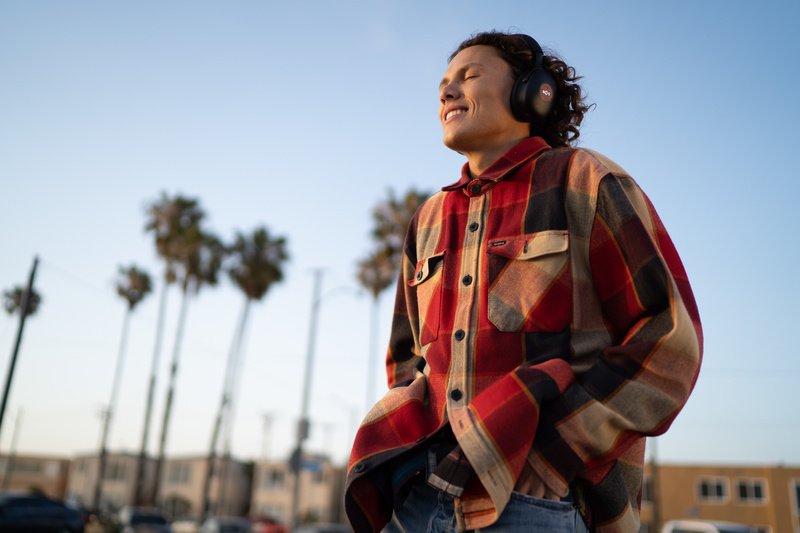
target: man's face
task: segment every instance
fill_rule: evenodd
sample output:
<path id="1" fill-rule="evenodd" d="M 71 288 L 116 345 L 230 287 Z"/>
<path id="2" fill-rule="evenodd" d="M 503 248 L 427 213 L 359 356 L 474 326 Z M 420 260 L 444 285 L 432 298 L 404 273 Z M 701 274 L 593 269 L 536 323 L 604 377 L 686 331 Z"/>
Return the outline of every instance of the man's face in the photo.
<path id="1" fill-rule="evenodd" d="M 444 143 L 447 147 L 465 154 L 469 157 L 469 153 L 502 150 L 499 156 L 520 140 L 529 136 L 529 124 L 516 121 L 510 109 L 510 95 L 513 83 L 511 68 L 499 55 L 494 47 L 477 45 L 462 50 L 450 62 L 441 82 L 439 116 L 443 129 Z"/>

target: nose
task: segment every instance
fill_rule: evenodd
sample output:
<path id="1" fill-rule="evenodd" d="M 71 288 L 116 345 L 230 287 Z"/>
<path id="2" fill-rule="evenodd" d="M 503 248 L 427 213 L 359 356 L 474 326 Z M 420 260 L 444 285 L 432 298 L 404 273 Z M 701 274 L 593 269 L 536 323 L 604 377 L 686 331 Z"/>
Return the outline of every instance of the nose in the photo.
<path id="1" fill-rule="evenodd" d="M 446 101 L 451 100 L 457 99 L 458 97 L 457 87 L 452 83 L 443 84 L 440 89 L 440 103 L 444 105 Z"/>

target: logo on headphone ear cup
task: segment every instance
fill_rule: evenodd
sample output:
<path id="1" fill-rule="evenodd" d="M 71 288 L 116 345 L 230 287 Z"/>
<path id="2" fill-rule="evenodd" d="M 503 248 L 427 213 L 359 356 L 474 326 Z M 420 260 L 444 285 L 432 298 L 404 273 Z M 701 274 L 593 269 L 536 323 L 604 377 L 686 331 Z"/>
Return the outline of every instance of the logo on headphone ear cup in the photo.
<path id="1" fill-rule="evenodd" d="M 556 84 L 553 76 L 542 67 L 535 67 L 520 74 L 515 82 L 511 96 L 511 109 L 515 118 L 522 122 L 533 122 L 548 115 L 556 95 Z"/>

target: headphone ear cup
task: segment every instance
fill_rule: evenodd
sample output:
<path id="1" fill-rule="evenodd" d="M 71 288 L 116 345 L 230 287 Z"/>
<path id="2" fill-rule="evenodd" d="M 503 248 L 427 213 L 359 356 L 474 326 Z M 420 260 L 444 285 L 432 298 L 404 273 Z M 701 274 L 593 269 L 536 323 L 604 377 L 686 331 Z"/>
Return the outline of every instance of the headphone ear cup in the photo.
<path id="1" fill-rule="evenodd" d="M 548 116 L 556 95 L 556 84 L 552 75 L 543 68 L 539 67 L 521 73 L 516 79 L 511 96 L 511 109 L 515 118 L 522 122 L 533 122 Z"/>

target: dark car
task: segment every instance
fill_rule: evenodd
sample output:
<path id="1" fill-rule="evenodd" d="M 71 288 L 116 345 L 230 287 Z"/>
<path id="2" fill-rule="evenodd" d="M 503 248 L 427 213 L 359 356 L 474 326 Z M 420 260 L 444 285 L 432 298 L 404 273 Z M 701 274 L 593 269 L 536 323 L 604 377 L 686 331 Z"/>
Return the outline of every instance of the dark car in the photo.
<path id="1" fill-rule="evenodd" d="M 32 532 L 43 533 L 84 533 L 84 521 L 82 512 L 67 506 L 62 503 L 34 493 L 0 492 L 0 530 L 4 533 L 28 533 Z"/>
<path id="2" fill-rule="evenodd" d="M 207 519 L 202 525 L 197 533 L 252 533 L 251 525 L 251 521 L 245 518 L 231 517 L 213 517 Z"/>

